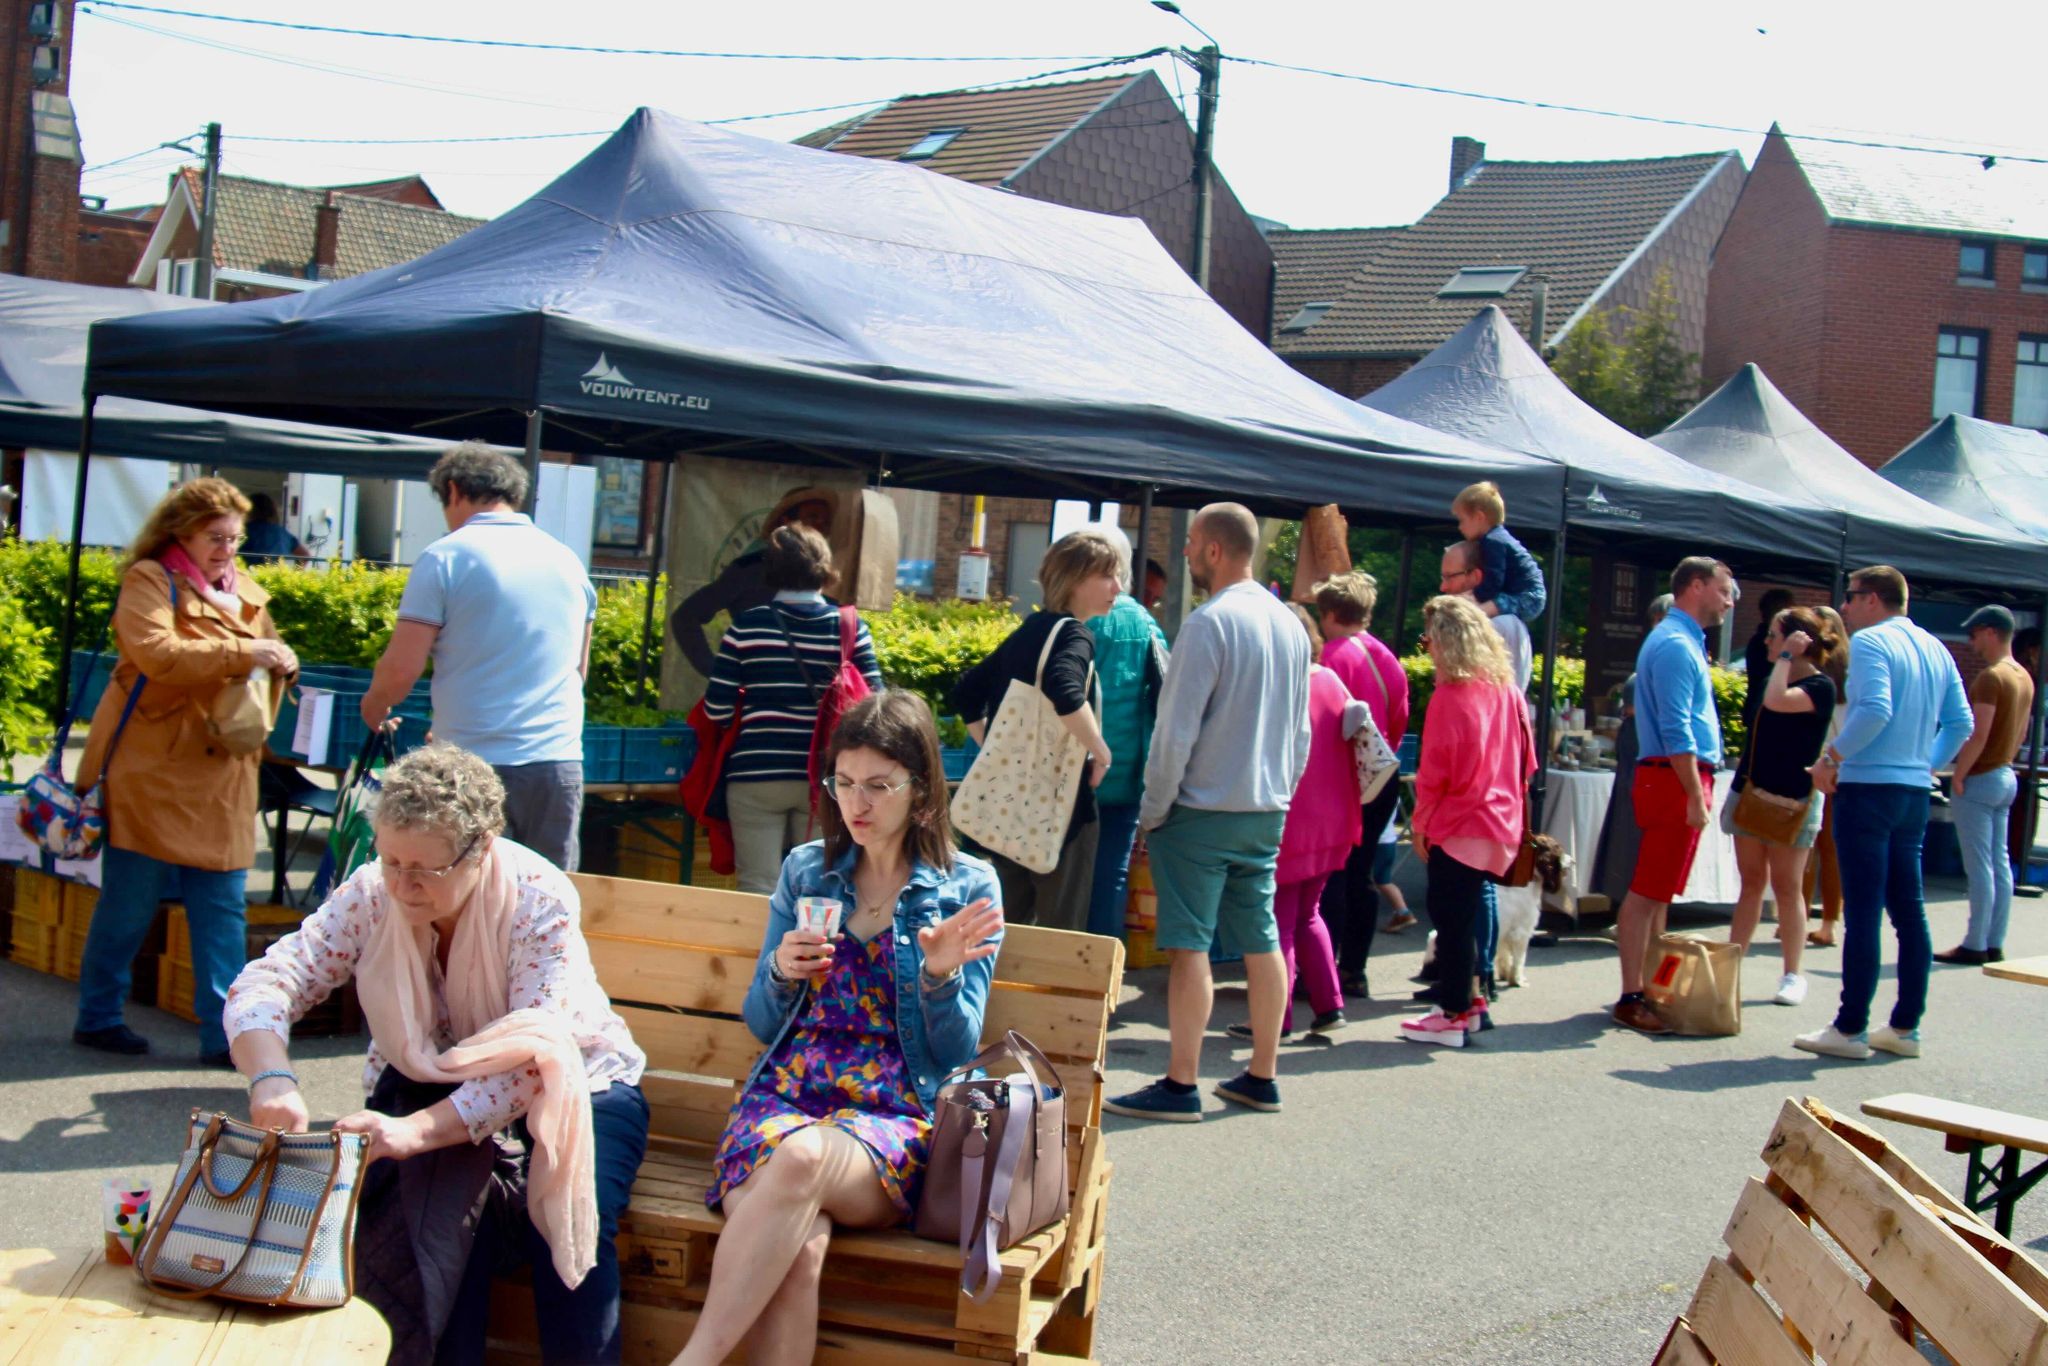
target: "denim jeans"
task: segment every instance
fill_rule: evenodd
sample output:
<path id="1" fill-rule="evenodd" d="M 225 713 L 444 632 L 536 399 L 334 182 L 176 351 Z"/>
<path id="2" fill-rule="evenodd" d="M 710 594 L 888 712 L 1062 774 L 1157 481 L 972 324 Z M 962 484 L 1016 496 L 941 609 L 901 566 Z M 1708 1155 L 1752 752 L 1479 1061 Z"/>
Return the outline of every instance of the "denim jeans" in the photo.
<path id="1" fill-rule="evenodd" d="M 1496 884 L 1490 879 L 1483 882 L 1481 889 L 1481 908 L 1473 926 L 1476 957 L 1475 972 L 1490 997 L 1494 988 L 1494 969 L 1498 940 L 1498 909 Z"/>
<path id="2" fill-rule="evenodd" d="M 1120 805 L 1101 804 L 1097 810 L 1098 841 L 1095 853 L 1090 903 L 1086 928 L 1092 934 L 1121 937 L 1124 929 L 1128 886 L 1128 871 L 1141 809 L 1138 804 Z"/>
<path id="3" fill-rule="evenodd" d="M 2008 814 L 2017 796 L 2018 784 L 2013 767 L 2007 765 L 1968 777 L 1961 792 L 1953 796 L 1951 808 L 1968 884 L 1969 918 L 1963 945 L 1974 950 L 2002 949 L 2014 894 L 2014 873 L 2007 845 Z"/>
<path id="4" fill-rule="evenodd" d="M 87 1032 L 122 1025 L 133 963 L 155 919 L 166 871 L 177 873 L 189 929 L 194 976 L 193 1010 L 199 1022 L 201 1054 L 225 1053 L 228 1044 L 222 1020 L 226 992 L 247 961 L 245 870 L 218 872 L 169 864 L 145 855 L 108 846 L 101 855 L 102 885 L 82 957 L 76 1029 Z"/>
<path id="5" fill-rule="evenodd" d="M 1836 840 L 1844 898 L 1843 985 L 1835 1027 L 1847 1036 L 1865 1033 L 1881 969 L 1880 918 L 1888 914 L 1899 940 L 1898 999 L 1889 1023 L 1902 1032 L 1917 1028 L 1925 1010 L 1933 954 L 1922 894 L 1922 853 L 1930 806 L 1928 790 L 1921 786 L 1843 782 L 1836 793 Z"/>

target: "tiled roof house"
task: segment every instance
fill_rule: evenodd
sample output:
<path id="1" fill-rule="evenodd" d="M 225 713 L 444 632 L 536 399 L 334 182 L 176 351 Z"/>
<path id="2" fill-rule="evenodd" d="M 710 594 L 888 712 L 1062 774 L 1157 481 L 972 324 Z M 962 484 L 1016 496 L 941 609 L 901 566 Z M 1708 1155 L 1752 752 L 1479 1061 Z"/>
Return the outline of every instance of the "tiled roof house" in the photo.
<path id="1" fill-rule="evenodd" d="M 1464 326 L 1479 307 L 1498 303 L 1526 334 L 1530 326 L 1534 283 L 1547 281 L 1543 344 L 1554 348 L 1581 317 L 1594 310 L 1644 303 L 1659 271 L 1669 270 L 1678 298 L 1682 343 L 1695 353 L 1703 348 L 1708 274 L 1714 246 L 1742 188 L 1743 167 L 1734 151 L 1665 158 L 1587 162 L 1489 162 L 1479 142 L 1454 141 L 1450 192 L 1410 228 L 1273 233 L 1276 266 L 1273 348 L 1298 369 L 1347 396 L 1356 397 L 1389 381 Z"/>
<path id="2" fill-rule="evenodd" d="M 908 96 L 797 140 L 805 145 L 876 159 L 913 161 L 941 174 L 1075 208 L 1140 218 L 1184 268 L 1192 262 L 1194 160 L 1192 132 L 1177 102 L 1155 73 L 1145 73 L 1015 88 Z M 1261 338 L 1267 336 L 1273 257 L 1253 220 L 1218 173 L 1212 200 L 1211 295 L 1243 325 Z"/>
<path id="3" fill-rule="evenodd" d="M 307 286 L 307 282 L 344 278 L 414 259 L 454 240 L 484 221 L 447 213 L 419 177 L 337 187 L 300 187 L 241 177 L 221 176 L 214 244 L 217 298 L 230 300 L 265 296 Z M 198 251 L 198 219 L 204 183 L 198 170 L 187 167 L 172 177 L 170 192 L 128 283 L 184 293 Z"/>
<path id="4" fill-rule="evenodd" d="M 1881 465 L 1949 412 L 2019 426 L 2048 429 L 2048 166 L 2021 161 L 1864 147 L 1787 134 L 1774 126 L 1764 144 L 1714 257 L 1701 378 L 1711 387 L 1752 361 L 1818 426 L 1868 464 Z"/>

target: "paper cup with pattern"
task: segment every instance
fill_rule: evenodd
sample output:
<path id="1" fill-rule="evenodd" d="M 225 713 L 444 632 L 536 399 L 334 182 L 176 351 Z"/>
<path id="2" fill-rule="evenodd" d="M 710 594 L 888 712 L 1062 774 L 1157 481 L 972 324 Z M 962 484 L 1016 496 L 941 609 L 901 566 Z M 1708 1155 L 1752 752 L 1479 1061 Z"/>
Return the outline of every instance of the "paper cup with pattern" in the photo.
<path id="1" fill-rule="evenodd" d="M 117 1264 L 130 1264 L 147 1230 L 153 1192 L 151 1183 L 130 1178 L 109 1178 L 102 1185 L 105 1260 Z"/>
<path id="2" fill-rule="evenodd" d="M 835 938 L 839 931 L 843 914 L 843 904 L 836 899 L 823 897 L 801 897 L 796 902 L 797 923 L 800 930 L 819 934 L 828 940 Z"/>

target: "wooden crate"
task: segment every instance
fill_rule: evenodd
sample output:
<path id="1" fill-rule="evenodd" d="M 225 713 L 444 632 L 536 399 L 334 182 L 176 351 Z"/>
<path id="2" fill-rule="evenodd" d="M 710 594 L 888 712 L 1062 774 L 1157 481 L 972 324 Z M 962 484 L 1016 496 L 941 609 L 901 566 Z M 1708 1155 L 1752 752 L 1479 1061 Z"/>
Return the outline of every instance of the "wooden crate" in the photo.
<path id="1" fill-rule="evenodd" d="M 34 869 L 19 866 L 16 870 L 13 918 L 17 924 L 24 921 L 54 928 L 64 924 L 65 906 L 65 889 L 71 885 L 66 879 L 58 878 Z"/>
<path id="2" fill-rule="evenodd" d="M 176 962 L 167 954 L 159 958 L 158 971 L 157 1008 L 177 1018 L 196 1023 L 197 1017 L 192 1008 L 194 985 L 193 971 L 189 964 Z"/>
<path id="3" fill-rule="evenodd" d="M 1699 1366 L 1703 1363 L 1807 1363 L 1814 1359 L 1871 1366 L 1924 1366 L 1916 1338 L 1923 1336 L 1956 1363 L 2042 1361 L 2048 1337 L 2048 1272 L 1979 1219 L 1882 1138 L 1810 1100 L 1786 1102 L 1762 1155 L 1768 1174 L 1747 1184 L 1723 1235 L 1729 1253 L 1711 1261 L 1688 1310 L 1675 1321 L 1655 1361 L 1658 1366 Z"/>
<path id="4" fill-rule="evenodd" d="M 1156 947 L 1154 928 L 1127 930 L 1125 935 L 1126 953 L 1126 967 L 1132 970 L 1164 966 L 1170 962 L 1170 956 L 1166 951 Z"/>
<path id="5" fill-rule="evenodd" d="M 62 932 L 59 927 L 16 918 L 12 923 L 9 935 L 9 958 L 23 967 L 42 972 L 55 972 L 59 957 L 59 938 Z"/>
<path id="6" fill-rule="evenodd" d="M 62 891 L 62 919 L 58 935 L 56 962 L 51 970 L 59 977 L 71 981 L 77 981 L 80 976 L 82 959 L 92 919 L 99 897 L 99 889 L 84 883 L 66 882 Z"/>
<path id="7" fill-rule="evenodd" d="M 157 966 L 155 1006 L 178 1018 L 196 1022 L 191 1002 L 194 986 L 189 927 L 182 905 L 169 906 L 164 951 Z M 363 1021 L 353 982 L 344 985 L 292 1026 L 293 1037 L 314 1037 L 356 1034 Z M 296 930 L 306 913 L 288 906 L 252 904 L 246 908 L 247 925 L 245 951 L 248 961 L 263 955 L 273 943 Z"/>
<path id="8" fill-rule="evenodd" d="M 1133 891 L 1128 895 L 1124 923 L 1126 930 L 1155 930 L 1157 921 L 1157 895 L 1150 891 Z"/>

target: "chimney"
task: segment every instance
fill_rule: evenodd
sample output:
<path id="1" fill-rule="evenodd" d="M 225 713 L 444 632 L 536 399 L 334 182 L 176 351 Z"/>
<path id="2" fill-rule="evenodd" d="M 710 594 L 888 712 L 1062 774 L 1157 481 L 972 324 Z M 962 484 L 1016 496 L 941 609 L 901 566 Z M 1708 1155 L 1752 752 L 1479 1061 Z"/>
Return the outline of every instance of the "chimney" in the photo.
<path id="1" fill-rule="evenodd" d="M 334 191 L 328 190 L 325 195 L 323 202 L 316 207 L 315 235 L 312 258 L 307 269 L 307 278 L 315 280 L 330 278 L 336 262 L 340 209 Z"/>
<path id="2" fill-rule="evenodd" d="M 1471 171 L 1484 161 L 1485 153 L 1485 144 L 1473 138 L 1465 136 L 1457 136 L 1452 139 L 1449 178 L 1449 190 L 1456 191 Z"/>

